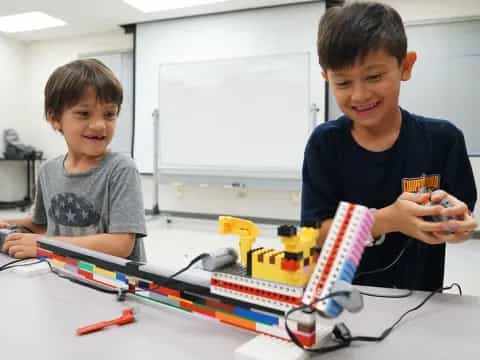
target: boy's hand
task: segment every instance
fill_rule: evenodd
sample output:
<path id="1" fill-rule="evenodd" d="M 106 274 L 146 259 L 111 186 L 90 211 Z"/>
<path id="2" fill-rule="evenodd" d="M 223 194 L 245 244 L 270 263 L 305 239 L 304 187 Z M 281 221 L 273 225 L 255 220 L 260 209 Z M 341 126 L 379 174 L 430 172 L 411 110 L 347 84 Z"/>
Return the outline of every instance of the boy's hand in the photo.
<path id="1" fill-rule="evenodd" d="M 36 257 L 37 253 L 37 240 L 43 235 L 39 234 L 13 233 L 8 235 L 3 246 L 2 251 L 13 257 L 18 258 L 27 258 Z"/>
<path id="2" fill-rule="evenodd" d="M 394 203 L 387 208 L 389 213 L 390 229 L 391 233 L 396 231 L 429 244 L 439 244 L 445 242 L 444 235 L 438 236 L 437 234 L 450 231 L 448 222 L 430 222 L 425 220 L 424 217 L 429 216 L 437 216 L 442 215 L 445 208 L 440 205 L 428 206 L 422 205 L 429 201 L 430 194 L 419 194 L 403 192 Z"/>
<path id="3" fill-rule="evenodd" d="M 0 220 L 0 228 L 6 228 L 11 226 L 12 225 L 2 220 Z"/>
<path id="4" fill-rule="evenodd" d="M 448 221 L 448 229 L 450 233 L 435 233 L 433 234 L 443 241 L 441 242 L 446 242 L 455 243 L 464 241 L 468 239 L 477 226 L 476 222 L 473 218 L 466 204 L 453 196 L 442 190 L 438 190 L 431 193 L 431 202 L 440 202 L 445 199 L 450 205 L 448 208 L 443 208 L 440 215 L 454 218 Z"/>

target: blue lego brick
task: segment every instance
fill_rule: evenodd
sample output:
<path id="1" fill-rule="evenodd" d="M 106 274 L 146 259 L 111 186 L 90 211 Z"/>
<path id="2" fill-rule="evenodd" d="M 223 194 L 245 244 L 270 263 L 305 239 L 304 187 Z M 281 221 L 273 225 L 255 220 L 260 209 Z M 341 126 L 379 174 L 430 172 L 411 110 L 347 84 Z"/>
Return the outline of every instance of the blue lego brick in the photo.
<path id="1" fill-rule="evenodd" d="M 126 274 L 120 273 L 116 273 L 116 279 L 122 282 L 127 283 L 127 279 L 125 275 Z"/>
<path id="2" fill-rule="evenodd" d="M 351 283 L 353 278 L 356 271 L 356 266 L 353 264 L 348 260 L 346 260 L 340 272 L 340 276 L 339 277 L 340 279 L 348 282 Z"/>
<path id="3" fill-rule="evenodd" d="M 341 313 L 342 309 L 340 305 L 334 300 L 333 299 L 329 299 L 325 310 L 326 315 L 333 318 L 337 317 Z"/>
<path id="4" fill-rule="evenodd" d="M 278 317 L 272 316 L 262 313 L 260 313 L 242 308 L 238 307 L 236 307 L 234 313 L 239 316 L 250 320 L 272 326 L 274 325 L 278 325 L 279 324 Z"/>

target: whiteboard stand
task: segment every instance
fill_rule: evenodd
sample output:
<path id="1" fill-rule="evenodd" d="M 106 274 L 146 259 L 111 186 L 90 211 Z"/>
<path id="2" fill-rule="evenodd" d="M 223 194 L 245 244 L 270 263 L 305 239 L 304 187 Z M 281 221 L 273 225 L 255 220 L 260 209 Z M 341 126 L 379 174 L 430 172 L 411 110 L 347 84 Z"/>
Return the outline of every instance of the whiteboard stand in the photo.
<path id="1" fill-rule="evenodd" d="M 249 187 L 258 189 L 279 190 L 298 192 L 301 187 L 301 180 L 297 180 L 293 179 L 284 181 L 275 186 L 275 184 L 272 185 L 271 179 L 262 179 L 258 178 L 254 180 L 245 178 L 244 181 L 229 182 L 230 176 L 223 177 L 218 175 L 213 179 L 211 175 L 205 176 L 193 176 L 190 174 L 184 174 L 180 173 L 163 174 L 164 179 L 163 183 L 179 184 L 181 185 L 188 184 L 192 185 L 195 184 L 201 187 L 208 187 L 209 185 L 216 185 L 220 187 L 237 189 L 241 197 L 246 192 Z M 159 157 L 159 134 L 160 124 L 159 113 L 158 109 L 154 109 L 152 114 L 153 124 L 153 133 L 154 161 L 153 165 L 154 187 L 154 199 L 151 214 L 156 215 L 160 215 L 159 200 L 160 170 L 158 165 Z M 311 114 L 312 130 L 317 126 L 319 108 L 316 103 L 312 103 L 310 108 Z"/>
<path id="2" fill-rule="evenodd" d="M 315 129 L 315 128 L 317 124 L 317 116 L 320 109 L 317 105 L 316 103 L 312 103 L 310 110 L 312 115 L 312 130 Z"/>
<path id="3" fill-rule="evenodd" d="M 159 147 L 159 141 L 158 137 L 159 129 L 159 113 L 158 109 L 154 109 L 152 115 L 153 121 L 154 137 L 153 141 L 154 153 L 153 157 L 154 161 L 153 167 L 154 183 L 154 201 L 152 211 L 152 215 L 159 215 L 160 213 L 158 202 L 159 198 L 159 171 L 158 167 Z"/>

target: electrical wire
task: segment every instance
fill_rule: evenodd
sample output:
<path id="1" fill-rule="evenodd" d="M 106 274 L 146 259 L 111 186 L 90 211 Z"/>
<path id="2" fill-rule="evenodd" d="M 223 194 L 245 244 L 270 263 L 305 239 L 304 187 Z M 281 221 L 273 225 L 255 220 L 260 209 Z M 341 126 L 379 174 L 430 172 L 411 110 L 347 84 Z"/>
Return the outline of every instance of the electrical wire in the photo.
<path id="1" fill-rule="evenodd" d="M 160 284 L 157 285 L 162 286 L 164 286 L 170 281 L 176 277 L 189 269 L 195 264 L 204 258 L 208 257 L 210 255 L 207 253 L 202 253 L 191 260 L 189 264 L 183 268 L 167 278 Z"/>
<path id="2" fill-rule="evenodd" d="M 382 298 L 386 298 L 395 299 L 406 298 L 412 295 L 413 294 L 413 290 L 407 290 L 402 294 L 395 295 L 379 294 L 375 293 L 363 292 L 361 290 L 360 294 L 364 296 Z"/>
<path id="3" fill-rule="evenodd" d="M 27 263 L 25 264 L 20 264 L 20 263 L 31 260 L 39 260 L 36 258 L 26 258 L 22 259 L 17 259 L 9 262 L 0 266 L 0 271 L 8 270 L 9 269 L 14 267 L 27 266 L 39 263 L 39 261 Z"/>
<path id="4" fill-rule="evenodd" d="M 375 274 L 386 271 L 390 269 L 397 264 L 407 249 L 412 243 L 412 239 L 409 239 L 406 244 L 401 250 L 393 262 L 386 266 L 381 268 L 369 271 L 361 272 L 356 275 L 354 279 L 354 281 L 358 280 L 361 277 L 367 275 Z"/>
<path id="5" fill-rule="evenodd" d="M 92 281 L 90 281 L 87 279 L 81 279 L 67 273 L 63 274 L 54 268 L 48 259 L 40 260 L 36 258 L 27 258 L 25 259 L 17 259 L 5 264 L 0 267 L 0 271 L 1 271 L 21 266 L 27 266 L 37 264 L 42 262 L 46 262 L 49 267 L 51 272 L 60 277 L 71 281 L 94 289 L 103 292 L 117 295 L 119 300 L 125 300 L 125 293 L 129 290 L 121 288 L 111 288 L 111 289 L 106 286 L 101 286 Z M 210 255 L 207 253 L 202 253 L 191 260 L 189 264 L 180 270 L 176 272 L 164 280 L 159 286 L 165 286 L 166 284 L 177 276 L 191 268 L 195 264 L 204 258 Z M 37 260 L 37 261 L 24 264 L 18 264 L 28 260 Z"/>
<path id="6" fill-rule="evenodd" d="M 294 312 L 309 308 L 313 311 L 313 305 L 317 302 L 336 296 L 344 295 L 349 292 L 342 292 L 345 294 L 332 293 L 320 299 L 311 305 L 304 305 L 293 309 L 287 312 L 285 316 L 285 324 L 287 332 L 290 337 L 292 342 L 304 350 L 313 353 L 322 354 L 338 350 L 349 346 L 353 342 L 379 342 L 385 339 L 400 322 L 409 314 L 419 309 L 424 305 L 436 294 L 445 290 L 449 290 L 455 287 L 458 289 L 460 295 L 462 295 L 462 291 L 461 286 L 457 283 L 452 283 L 450 286 L 438 288 L 429 294 L 416 306 L 403 313 L 391 326 L 386 329 L 378 336 L 352 336 L 345 324 L 337 324 L 331 334 L 338 344 L 329 346 L 325 346 L 318 348 L 307 348 L 302 345 L 288 327 L 287 319 L 290 314 Z"/>

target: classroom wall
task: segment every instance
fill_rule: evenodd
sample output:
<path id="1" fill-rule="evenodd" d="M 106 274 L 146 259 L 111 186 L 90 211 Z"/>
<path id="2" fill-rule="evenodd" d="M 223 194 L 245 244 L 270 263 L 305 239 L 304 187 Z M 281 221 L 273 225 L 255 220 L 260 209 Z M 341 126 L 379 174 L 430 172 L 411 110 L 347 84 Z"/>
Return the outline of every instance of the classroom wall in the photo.
<path id="1" fill-rule="evenodd" d="M 48 41 L 32 42 L 26 49 L 26 62 L 27 96 L 30 100 L 29 106 L 25 108 L 25 115 L 27 120 L 20 129 L 26 143 L 37 144 L 44 152 L 46 158 L 51 158 L 65 152 L 66 148 L 64 140 L 60 134 L 54 132 L 44 118 L 43 109 L 43 92 L 46 81 L 55 68 L 76 59 L 81 55 L 92 53 L 105 52 L 113 50 L 133 49 L 132 35 L 125 35 L 121 29 L 113 32 L 77 38 Z"/>
<path id="2" fill-rule="evenodd" d="M 25 121 L 24 113 L 26 94 L 25 80 L 26 46 L 22 43 L 8 38 L 0 34 L 0 69 L 3 69 L 0 73 L 0 156 L 3 156 L 4 147 L 3 134 L 3 130 L 7 128 L 16 128 L 19 124 L 23 124 Z M 26 184 L 16 179 L 22 178 L 25 171 L 25 167 L 23 163 L 0 162 L 0 201 L 13 201 L 22 199 L 26 193 Z"/>

